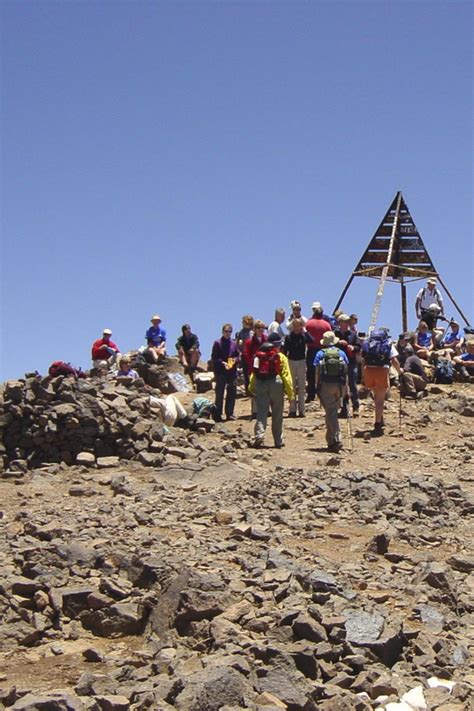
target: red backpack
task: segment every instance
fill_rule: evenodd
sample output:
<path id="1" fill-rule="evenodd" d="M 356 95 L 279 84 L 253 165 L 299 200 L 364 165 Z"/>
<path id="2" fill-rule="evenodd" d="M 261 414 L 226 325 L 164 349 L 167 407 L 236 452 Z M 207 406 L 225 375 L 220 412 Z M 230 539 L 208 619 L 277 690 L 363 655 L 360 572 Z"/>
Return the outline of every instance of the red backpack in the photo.
<path id="1" fill-rule="evenodd" d="M 253 371 L 258 379 L 266 379 L 273 378 L 280 374 L 281 370 L 281 363 L 279 355 L 279 351 L 274 348 L 267 348 L 263 347 L 256 352 L 253 363 Z M 268 344 L 263 344 L 264 346 Z"/>

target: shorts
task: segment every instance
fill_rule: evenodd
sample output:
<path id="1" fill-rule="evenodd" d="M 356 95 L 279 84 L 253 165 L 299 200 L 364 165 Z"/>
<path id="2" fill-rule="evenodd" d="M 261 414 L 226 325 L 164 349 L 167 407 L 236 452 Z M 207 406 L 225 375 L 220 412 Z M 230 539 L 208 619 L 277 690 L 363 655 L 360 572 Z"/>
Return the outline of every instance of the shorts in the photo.
<path id="1" fill-rule="evenodd" d="M 363 373 L 363 384 L 367 389 L 376 391 L 387 390 L 389 386 L 389 369 L 381 366 L 364 366 Z"/>

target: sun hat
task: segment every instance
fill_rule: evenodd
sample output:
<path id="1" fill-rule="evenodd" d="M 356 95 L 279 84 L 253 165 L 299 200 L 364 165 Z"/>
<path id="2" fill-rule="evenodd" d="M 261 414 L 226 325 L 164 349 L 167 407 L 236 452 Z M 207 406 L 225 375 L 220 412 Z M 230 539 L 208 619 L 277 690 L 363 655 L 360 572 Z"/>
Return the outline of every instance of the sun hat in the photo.
<path id="1" fill-rule="evenodd" d="M 316 301 L 317 302 L 313 302 L 312 306 L 312 310 L 321 309 L 321 303 Z"/>
<path id="2" fill-rule="evenodd" d="M 333 331 L 326 331 L 323 335 L 322 337 L 321 344 L 323 348 L 335 345 L 339 342 L 339 338 L 337 337 Z"/>
<path id="3" fill-rule="evenodd" d="M 161 317 L 159 315 L 155 315 L 151 317 L 150 321 L 152 322 L 156 320 L 157 320 L 161 322 Z"/>
<path id="4" fill-rule="evenodd" d="M 290 304 L 291 309 L 300 308 L 301 308 L 301 303 L 297 300 L 292 300 Z"/>
<path id="5" fill-rule="evenodd" d="M 282 342 L 279 334 L 275 332 L 274 332 L 270 334 L 268 338 L 268 342 L 275 346 L 281 345 Z"/>
<path id="6" fill-rule="evenodd" d="M 110 329 L 106 328 L 103 330 L 103 334 L 106 335 L 112 335 L 112 331 Z"/>

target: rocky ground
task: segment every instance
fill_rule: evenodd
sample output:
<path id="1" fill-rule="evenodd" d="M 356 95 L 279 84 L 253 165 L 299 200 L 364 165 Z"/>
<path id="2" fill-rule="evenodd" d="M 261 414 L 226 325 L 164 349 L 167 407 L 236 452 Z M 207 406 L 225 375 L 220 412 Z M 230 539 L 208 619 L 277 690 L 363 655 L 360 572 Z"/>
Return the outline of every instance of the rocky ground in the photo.
<path id="1" fill-rule="evenodd" d="M 472 545 L 474 416 L 474 385 L 434 386 L 421 402 L 403 402 L 400 420 L 398 396 L 387 403 L 385 437 L 370 438 L 373 404 L 364 399 L 359 419 L 342 423 L 345 447 L 339 455 L 326 453 L 322 411 L 313 403 L 305 419 L 285 419 L 285 449 L 262 449 L 249 449 L 252 429 L 248 399 L 238 400 L 237 421 L 216 425 L 200 420 L 166 430 L 157 420 L 143 383 L 52 380 L 33 377 L 4 386 L 0 422 L 3 432 L 0 519 L 0 660 L 0 706 L 15 710 L 142 709 L 201 711 L 273 710 L 432 709 L 451 711 L 474 708 L 474 558 Z M 194 396 L 186 393 L 179 398 L 188 405 Z"/>

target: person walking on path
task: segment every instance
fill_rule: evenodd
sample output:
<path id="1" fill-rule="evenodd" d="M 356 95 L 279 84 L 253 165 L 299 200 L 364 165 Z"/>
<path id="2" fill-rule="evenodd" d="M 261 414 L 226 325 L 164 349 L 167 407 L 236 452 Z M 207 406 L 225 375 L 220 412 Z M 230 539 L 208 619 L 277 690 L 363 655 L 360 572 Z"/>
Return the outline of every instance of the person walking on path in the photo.
<path id="1" fill-rule="evenodd" d="M 237 386 L 237 366 L 239 361 L 240 355 L 236 341 L 231 338 L 233 329 L 232 325 L 228 323 L 222 327 L 222 334 L 221 338 L 215 341 L 212 348 L 211 358 L 213 365 L 216 385 L 215 388 L 215 418 L 216 422 L 222 421 L 222 415 L 224 407 L 224 395 L 225 397 L 225 414 L 227 420 L 235 420 L 234 412 Z"/>
<path id="2" fill-rule="evenodd" d="M 335 333 L 339 340 L 338 347 L 343 349 L 348 359 L 348 380 L 353 416 L 357 418 L 359 411 L 359 399 L 357 383 L 358 377 L 358 370 L 357 355 L 361 349 L 361 342 L 356 333 L 350 329 L 350 315 L 340 313 Z M 342 408 L 338 416 L 344 419 L 348 417 L 349 392 L 343 398 Z"/>
<path id="3" fill-rule="evenodd" d="M 348 358 L 343 350 L 338 347 L 339 340 L 333 331 L 326 331 L 323 336 L 321 342 L 322 348 L 316 354 L 314 359 L 316 388 L 321 404 L 325 411 L 326 433 L 326 440 L 329 451 L 337 453 L 342 448 L 338 416 L 339 407 L 347 389 Z"/>
<path id="4" fill-rule="evenodd" d="M 375 421 L 372 436 L 382 436 L 384 424 L 383 415 L 385 398 L 390 386 L 389 379 L 389 372 L 391 364 L 401 377 L 402 371 L 398 358 L 398 351 L 392 343 L 387 329 L 373 330 L 362 345 L 362 354 L 364 362 L 363 373 L 363 380 L 365 387 L 373 392 L 375 408 Z"/>
<path id="5" fill-rule="evenodd" d="M 257 416 L 255 427 L 255 439 L 252 446 L 259 448 L 263 447 L 269 409 L 271 405 L 272 432 L 275 448 L 284 447 L 283 428 L 284 395 L 286 394 L 290 401 L 294 399 L 293 384 L 287 358 L 280 351 L 282 343 L 278 334 L 273 333 L 255 354 L 249 387 L 251 393 L 255 395 L 256 402 Z"/>

